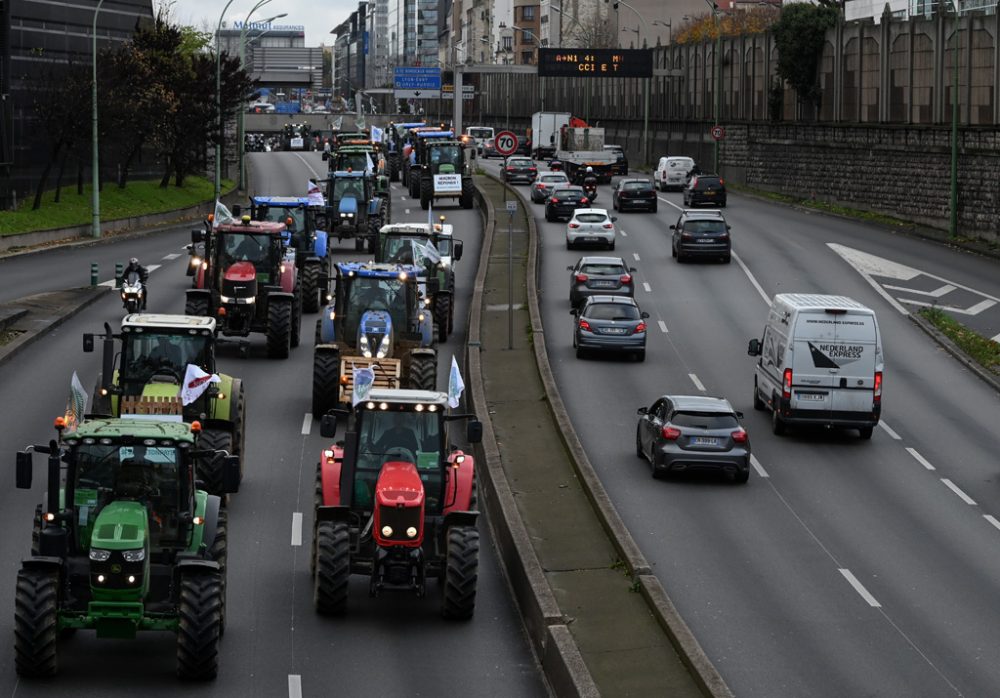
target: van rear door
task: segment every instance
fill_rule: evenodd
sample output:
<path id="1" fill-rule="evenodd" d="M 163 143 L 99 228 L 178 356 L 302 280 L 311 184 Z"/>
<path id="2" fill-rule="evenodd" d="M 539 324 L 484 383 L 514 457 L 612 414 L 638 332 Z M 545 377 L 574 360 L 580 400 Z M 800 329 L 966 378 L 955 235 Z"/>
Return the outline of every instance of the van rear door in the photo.
<path id="1" fill-rule="evenodd" d="M 873 409 L 876 370 L 881 370 L 878 366 L 878 335 L 875 317 L 871 312 L 850 311 L 837 316 L 836 331 L 836 342 L 828 347 L 819 347 L 828 357 L 839 365 L 834 386 L 832 409 L 835 417 L 847 418 L 851 415 L 871 413 Z"/>
<path id="2" fill-rule="evenodd" d="M 799 312 L 793 331 L 792 382 L 791 409 L 811 413 L 807 416 L 817 419 L 830 418 L 834 403 L 830 392 L 835 383 L 835 374 L 839 369 L 838 365 L 823 354 L 819 347 L 836 344 L 836 325 L 832 316 L 821 311 Z"/>

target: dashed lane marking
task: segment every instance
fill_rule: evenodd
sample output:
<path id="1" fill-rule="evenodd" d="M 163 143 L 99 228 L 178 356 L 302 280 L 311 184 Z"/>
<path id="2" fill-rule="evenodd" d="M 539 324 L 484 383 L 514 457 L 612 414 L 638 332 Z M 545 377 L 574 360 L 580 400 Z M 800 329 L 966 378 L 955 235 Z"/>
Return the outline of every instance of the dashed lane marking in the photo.
<path id="1" fill-rule="evenodd" d="M 956 485 L 948 478 L 942 478 L 941 482 L 953 492 L 968 505 L 975 506 L 976 502 L 967 494 Z"/>
<path id="2" fill-rule="evenodd" d="M 679 206 L 673 202 L 663 197 L 656 197 L 661 201 L 668 204 L 681 211 L 685 209 L 681 206 Z"/>
<path id="3" fill-rule="evenodd" d="M 151 273 L 162 266 L 159 264 L 150 264 L 147 268 L 147 272 Z"/>
<path id="4" fill-rule="evenodd" d="M 303 516 L 301 512 L 294 512 L 292 516 L 291 546 L 302 546 L 302 536 Z"/>
<path id="5" fill-rule="evenodd" d="M 736 252 L 732 250 L 731 254 L 733 258 L 741 268 L 759 294 L 766 304 L 770 305 L 770 298 L 756 279 L 752 273 Z"/>
<path id="6" fill-rule="evenodd" d="M 651 293 L 651 288 L 648 282 L 643 282 L 643 287 L 646 293 Z"/>
<path id="7" fill-rule="evenodd" d="M 1000 530 L 1000 522 L 992 515 L 987 514 L 983 516 L 988 522 L 996 528 Z"/>
<path id="8" fill-rule="evenodd" d="M 172 253 L 165 255 L 162 259 L 162 260 L 167 261 L 171 261 L 181 256 L 181 254 L 179 253 Z"/>
<path id="9" fill-rule="evenodd" d="M 640 261 L 640 257 L 639 254 L 634 252 L 633 255 L 635 261 Z"/>
<path id="10" fill-rule="evenodd" d="M 890 427 L 883 421 L 879 421 L 879 425 L 889 436 L 895 440 L 901 440 L 901 436 Z"/>
<path id="11" fill-rule="evenodd" d="M 767 472 L 763 467 L 755 456 L 751 454 L 750 459 L 751 464 L 759 476 L 764 478 L 768 478 L 769 476 Z"/>
<path id="12" fill-rule="evenodd" d="M 408 209 L 404 209 L 404 213 L 408 215 L 409 215 L 411 211 L 407 208 Z"/>
<path id="13" fill-rule="evenodd" d="M 875 598 L 861 583 L 853 574 L 849 569 L 844 568 L 840 568 L 839 571 L 860 596 L 871 606 L 879 609 L 881 605 Z"/>
<path id="14" fill-rule="evenodd" d="M 907 447 L 906 450 L 910 455 L 920 463 L 928 470 L 932 471 L 936 468 L 928 461 L 915 449 L 911 447 Z"/>
<path id="15" fill-rule="evenodd" d="M 658 320 L 658 322 L 660 329 L 663 333 L 667 333 L 669 332 L 667 326 L 663 320 Z"/>
<path id="16" fill-rule="evenodd" d="M 702 392 L 705 392 L 706 389 L 699 379 L 695 373 L 689 373 L 689 377 L 697 389 Z"/>
<path id="17" fill-rule="evenodd" d="M 313 417 L 312 413 L 305 413 L 302 425 L 301 432 L 304 435 L 310 435 Z"/>

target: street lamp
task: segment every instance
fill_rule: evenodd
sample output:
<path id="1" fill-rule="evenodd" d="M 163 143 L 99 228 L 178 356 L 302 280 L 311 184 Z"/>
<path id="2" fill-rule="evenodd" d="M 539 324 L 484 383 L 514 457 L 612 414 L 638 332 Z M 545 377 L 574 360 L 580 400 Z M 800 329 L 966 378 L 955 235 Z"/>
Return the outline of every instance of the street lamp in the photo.
<path id="1" fill-rule="evenodd" d="M 668 45 L 672 43 L 672 20 L 667 20 L 666 22 L 658 20 L 654 20 L 652 23 L 653 26 L 657 26 L 657 25 L 666 27 L 668 30 Z"/>
<path id="2" fill-rule="evenodd" d="M 92 237 L 101 238 L 100 221 L 99 167 L 98 101 L 97 78 L 97 18 L 104 0 L 99 0 L 94 13 L 92 35 Z"/>
<path id="3" fill-rule="evenodd" d="M 225 13 L 234 0 L 228 0 L 219 18 L 216 34 L 216 72 L 215 91 L 216 121 L 220 132 L 215 145 L 215 163 L 214 192 L 216 203 L 220 199 L 221 191 L 221 149 L 222 129 L 221 104 L 221 42 L 220 38 L 221 26 Z"/>
<path id="4" fill-rule="evenodd" d="M 717 76 L 715 88 L 714 126 L 717 128 L 719 124 L 721 108 L 722 84 L 722 30 L 720 14 L 720 9 L 717 3 L 712 0 L 704 0 L 711 7 L 716 26 L 717 37 L 716 39 L 715 60 L 717 67 Z M 716 174 L 720 174 L 720 139 L 713 137 L 714 143 L 714 169 Z"/>
<path id="5" fill-rule="evenodd" d="M 615 0 L 612 4 L 617 16 L 619 5 L 623 5 L 634 12 L 639 20 L 641 26 L 647 24 L 642 14 L 631 5 L 623 0 Z M 618 22 L 616 22 L 616 33 L 618 30 Z M 638 31 L 637 34 L 637 47 L 639 43 L 638 38 Z"/>
<path id="6" fill-rule="evenodd" d="M 237 145 L 239 152 L 239 189 L 242 191 L 246 189 L 245 172 L 245 109 L 241 107 L 239 114 L 238 125 Z M 247 43 L 247 24 L 252 14 L 260 5 L 260 3 L 248 13 L 241 32 L 240 41 L 240 52 L 239 56 L 241 69 L 245 67 L 245 51 Z M 286 17 L 288 13 L 281 13 L 263 21 L 262 25 L 268 25 L 275 20 Z M 271 30 L 267 28 L 249 41 L 260 38 Z"/>

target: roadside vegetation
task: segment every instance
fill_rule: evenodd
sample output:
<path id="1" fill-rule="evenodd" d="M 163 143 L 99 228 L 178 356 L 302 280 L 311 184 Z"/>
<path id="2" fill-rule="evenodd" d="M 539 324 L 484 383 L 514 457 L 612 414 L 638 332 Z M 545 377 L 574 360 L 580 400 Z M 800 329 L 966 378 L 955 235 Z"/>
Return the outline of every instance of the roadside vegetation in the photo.
<path id="1" fill-rule="evenodd" d="M 951 340 L 970 357 L 990 372 L 996 375 L 1000 375 L 1000 344 L 966 327 L 939 308 L 935 307 L 922 308 L 917 314 L 929 322 Z"/>

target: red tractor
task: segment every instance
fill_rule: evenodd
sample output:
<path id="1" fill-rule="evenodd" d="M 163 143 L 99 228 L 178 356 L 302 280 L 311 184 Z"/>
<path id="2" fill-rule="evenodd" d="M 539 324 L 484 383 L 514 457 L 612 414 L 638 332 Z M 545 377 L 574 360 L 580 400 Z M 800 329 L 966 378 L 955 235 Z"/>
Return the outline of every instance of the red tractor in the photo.
<path id="1" fill-rule="evenodd" d="M 438 578 L 443 617 L 465 620 L 473 616 L 477 586 L 479 542 L 473 457 L 449 445 L 449 424 L 465 420 L 467 442 L 479 443 L 483 426 L 472 414 L 447 414 L 448 394 L 433 391 L 373 388 L 355 408 L 345 438 L 323 451 L 317 469 L 312 557 L 315 607 L 320 614 L 339 615 L 346 613 L 350 573 L 368 575 L 371 597 L 386 591 L 405 591 L 424 597 L 428 578 Z M 335 410 L 322 417 L 321 434 L 328 439 L 336 436 L 338 415 L 352 416 L 351 411 Z"/>
<path id="2" fill-rule="evenodd" d="M 272 358 L 288 358 L 290 348 L 299 345 L 302 308 L 302 298 L 293 251 L 283 241 L 288 236 L 284 222 L 253 221 L 246 215 L 241 221 L 223 224 L 210 231 L 192 230 L 192 244 L 204 243 L 201 266 L 195 271 L 194 287 L 186 291 L 185 314 L 215 317 L 217 332 L 230 337 L 246 337 L 252 332 L 265 333 L 268 356 Z M 245 352 L 249 346 L 244 342 L 240 346 Z"/>

